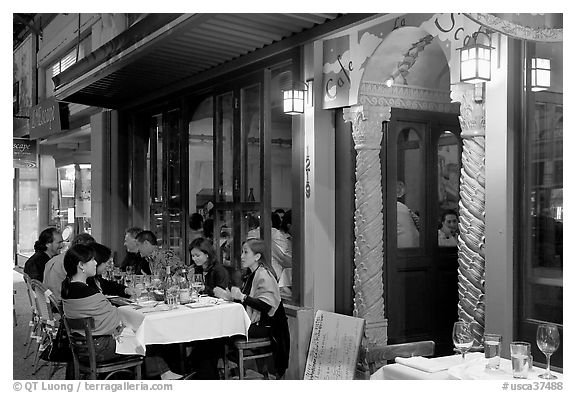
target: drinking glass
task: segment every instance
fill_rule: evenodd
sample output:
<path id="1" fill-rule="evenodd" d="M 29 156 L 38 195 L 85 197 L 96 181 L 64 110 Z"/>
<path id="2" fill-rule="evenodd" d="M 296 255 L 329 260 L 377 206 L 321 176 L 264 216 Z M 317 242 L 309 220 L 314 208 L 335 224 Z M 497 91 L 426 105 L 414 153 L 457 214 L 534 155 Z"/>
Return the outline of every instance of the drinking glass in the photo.
<path id="1" fill-rule="evenodd" d="M 126 274 L 124 278 L 124 284 L 128 287 L 132 287 L 134 281 L 133 280 L 133 276 L 128 274 Z"/>
<path id="2" fill-rule="evenodd" d="M 113 272 L 113 278 L 115 282 L 120 283 L 122 279 L 122 273 L 119 267 L 114 267 Z"/>
<path id="3" fill-rule="evenodd" d="M 453 342 L 456 348 L 462 355 L 462 360 L 465 361 L 465 353 L 472 347 L 473 343 L 473 337 L 471 327 L 469 323 L 463 321 L 459 321 L 454 323 L 452 335 Z"/>
<path id="4" fill-rule="evenodd" d="M 484 334 L 484 349 L 485 357 L 488 361 L 485 369 L 491 370 L 495 370 L 499 369 L 500 361 L 501 346 L 502 336 L 498 334 Z"/>
<path id="5" fill-rule="evenodd" d="M 540 324 L 537 329 L 537 345 L 541 352 L 543 352 L 546 357 L 547 363 L 547 368 L 544 374 L 539 375 L 539 378 L 548 379 L 556 379 L 557 377 L 551 374 L 550 369 L 550 358 L 553 353 L 558 349 L 560 342 L 559 332 L 556 325 L 548 324 Z"/>
<path id="6" fill-rule="evenodd" d="M 531 349 L 530 344 L 526 342 L 516 341 L 510 343 L 510 350 L 513 373 L 513 377 L 516 378 L 526 379 L 528 375 L 529 365 L 529 361 Z"/>
<path id="7" fill-rule="evenodd" d="M 197 292 L 201 292 L 204 291 L 205 287 L 204 280 L 204 275 L 202 274 L 195 274 L 193 275 L 192 284 L 194 288 Z"/>

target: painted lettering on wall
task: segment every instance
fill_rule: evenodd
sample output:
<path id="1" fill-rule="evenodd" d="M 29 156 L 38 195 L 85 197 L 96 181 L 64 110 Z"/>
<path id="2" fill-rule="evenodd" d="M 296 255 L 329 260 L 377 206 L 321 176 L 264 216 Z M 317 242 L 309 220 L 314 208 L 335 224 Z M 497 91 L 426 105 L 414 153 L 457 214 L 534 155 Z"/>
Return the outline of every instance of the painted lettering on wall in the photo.
<path id="1" fill-rule="evenodd" d="M 48 124 L 48 129 L 52 130 L 52 123 L 55 119 L 55 114 L 54 105 L 46 108 L 38 107 L 33 108 L 31 112 L 31 119 L 30 117 L 31 122 L 30 127 L 32 128 L 36 128 L 43 125 Z"/>
<path id="2" fill-rule="evenodd" d="M 310 164 L 309 148 L 307 145 L 306 150 L 305 168 L 306 174 L 305 194 L 307 198 L 310 198 L 311 192 L 311 188 L 309 180 Z"/>

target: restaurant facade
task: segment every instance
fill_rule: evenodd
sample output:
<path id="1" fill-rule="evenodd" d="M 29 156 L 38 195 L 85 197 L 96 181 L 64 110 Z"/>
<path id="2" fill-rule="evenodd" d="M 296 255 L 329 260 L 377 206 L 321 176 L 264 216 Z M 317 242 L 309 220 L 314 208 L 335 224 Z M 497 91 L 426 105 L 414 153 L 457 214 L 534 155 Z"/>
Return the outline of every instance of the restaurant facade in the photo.
<path id="1" fill-rule="evenodd" d="M 272 212 L 291 212 L 292 261 L 284 297 L 292 339 L 288 379 L 302 378 L 315 310 L 326 310 L 366 319 L 364 344 L 369 347 L 422 340 L 435 340 L 437 355 L 452 353 L 451 326 L 459 318 L 473 322 L 477 341 L 485 331 L 502 333 L 505 343 L 518 338 L 535 343 L 535 329 L 540 320 L 562 325 L 562 224 L 563 220 L 562 143 L 562 14 L 429 14 L 57 14 L 31 48 L 38 71 L 70 53 L 86 52 L 38 85 L 52 86 L 34 96 L 39 106 L 49 99 L 69 109 L 57 112 L 70 123 L 59 135 L 37 134 L 20 130 L 13 135 L 38 141 L 40 161 L 39 177 L 39 217 L 48 216 L 50 188 L 62 203 L 68 174 L 75 185 L 65 221 L 73 233 L 87 231 L 122 257 L 124 229 L 134 225 L 153 230 L 164 248 L 171 248 L 188 264 L 189 218 L 193 212 L 213 221 L 213 240 L 219 258 L 225 265 L 238 266 L 242 243 L 255 228 L 266 243 L 268 260 L 272 254 Z M 460 224 L 457 246 L 440 246 L 438 230 L 446 211 L 456 212 Z M 469 49 L 491 55 L 478 72 L 489 70 L 489 75 L 469 75 Z M 303 98 L 302 114 L 288 115 L 283 98 L 286 91 L 299 91 Z M 402 221 L 408 211 L 418 230 L 408 242 L 403 235 Z M 38 220 L 38 231 L 50 222 Z M 561 348 L 555 360 L 562 367 Z"/>

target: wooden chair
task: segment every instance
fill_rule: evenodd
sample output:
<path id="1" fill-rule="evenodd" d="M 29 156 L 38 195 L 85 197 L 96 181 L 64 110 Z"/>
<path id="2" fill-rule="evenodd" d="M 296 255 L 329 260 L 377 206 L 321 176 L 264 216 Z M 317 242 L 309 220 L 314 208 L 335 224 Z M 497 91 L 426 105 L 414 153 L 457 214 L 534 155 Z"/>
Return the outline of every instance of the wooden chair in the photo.
<path id="1" fill-rule="evenodd" d="M 70 346 L 72 351 L 74 367 L 74 379 L 80 379 L 81 374 L 88 375 L 89 379 L 96 379 L 102 374 L 106 374 L 105 380 L 119 373 L 129 373 L 139 380 L 142 379 L 142 369 L 143 357 L 136 355 L 127 355 L 120 358 L 102 362 L 97 362 L 96 357 L 96 351 L 92 334 L 92 330 L 94 327 L 94 319 L 91 317 L 85 318 L 71 319 L 64 316 L 63 320 L 70 342 Z M 84 335 L 77 333 L 77 331 L 83 331 Z"/>
<path id="2" fill-rule="evenodd" d="M 29 326 L 28 333 L 28 339 L 26 343 L 27 349 L 25 354 L 24 359 L 28 358 L 32 352 L 32 348 L 37 348 L 38 345 L 33 345 L 33 341 L 35 340 L 38 342 L 40 338 L 39 334 L 40 324 L 40 319 L 37 308 L 37 303 L 35 299 L 34 291 L 31 284 L 31 279 L 26 273 L 22 273 L 26 285 L 28 298 L 29 300 L 31 315 L 31 319 L 28 325 Z"/>
<path id="3" fill-rule="evenodd" d="M 362 348 L 360 352 L 360 362 L 358 368 L 363 375 L 364 379 L 370 379 L 371 375 L 384 365 L 398 357 L 427 356 L 433 356 L 434 354 L 435 345 L 434 341 L 420 341 L 416 342 L 404 343 L 371 348 Z"/>
<path id="4" fill-rule="evenodd" d="M 270 338 L 253 338 L 247 340 L 243 338 L 234 340 L 232 345 L 238 356 L 238 361 L 239 379 L 243 381 L 245 374 L 245 361 L 250 360 L 256 360 L 258 368 L 258 371 L 264 375 L 264 379 L 269 379 L 269 375 L 266 363 L 261 361 L 261 359 L 273 357 L 272 343 Z M 229 380 L 229 369 L 226 353 L 227 355 L 229 350 L 228 345 L 225 345 L 224 370 L 224 378 Z"/>

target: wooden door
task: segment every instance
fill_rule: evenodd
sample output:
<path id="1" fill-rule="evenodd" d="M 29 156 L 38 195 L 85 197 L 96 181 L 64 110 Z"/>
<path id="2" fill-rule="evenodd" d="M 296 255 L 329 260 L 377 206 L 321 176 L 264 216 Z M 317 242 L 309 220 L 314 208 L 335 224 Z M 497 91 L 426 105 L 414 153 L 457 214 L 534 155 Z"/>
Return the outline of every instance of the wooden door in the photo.
<path id="1" fill-rule="evenodd" d="M 386 211 L 386 247 L 385 290 L 389 344 L 423 340 L 434 340 L 436 344 L 436 354 L 452 354 L 451 332 L 452 326 L 457 317 L 457 247 L 438 247 L 438 232 L 440 220 L 443 211 L 450 208 L 458 208 L 458 187 L 461 150 L 460 130 L 456 115 L 393 109 L 391 120 L 387 125 L 383 154 L 383 182 Z"/>

